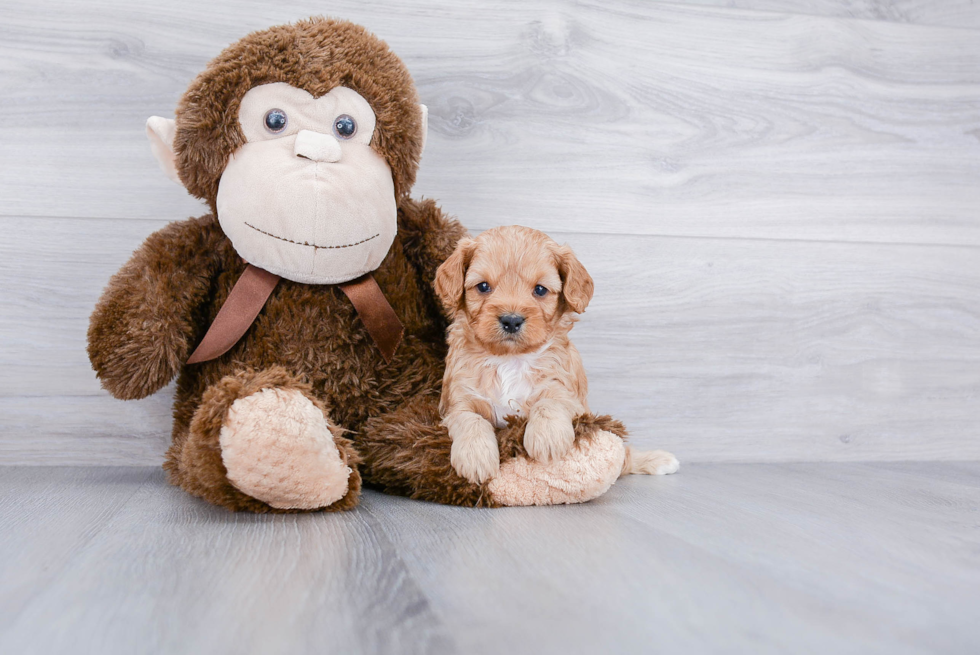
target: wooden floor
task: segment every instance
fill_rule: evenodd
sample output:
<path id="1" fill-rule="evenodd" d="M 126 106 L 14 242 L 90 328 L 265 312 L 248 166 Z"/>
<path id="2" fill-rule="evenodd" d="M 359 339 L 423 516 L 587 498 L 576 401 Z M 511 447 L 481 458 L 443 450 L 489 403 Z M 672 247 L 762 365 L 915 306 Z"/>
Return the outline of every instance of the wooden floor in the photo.
<path id="1" fill-rule="evenodd" d="M 829 464 L 694 464 L 667 478 L 626 478 L 598 501 L 583 506 L 493 510 L 449 508 L 367 492 L 359 509 L 340 515 L 257 516 L 228 513 L 195 500 L 167 485 L 159 468 L 0 468 L 0 652 L 7 653 L 606 653 L 980 653 L 980 463 Z"/>

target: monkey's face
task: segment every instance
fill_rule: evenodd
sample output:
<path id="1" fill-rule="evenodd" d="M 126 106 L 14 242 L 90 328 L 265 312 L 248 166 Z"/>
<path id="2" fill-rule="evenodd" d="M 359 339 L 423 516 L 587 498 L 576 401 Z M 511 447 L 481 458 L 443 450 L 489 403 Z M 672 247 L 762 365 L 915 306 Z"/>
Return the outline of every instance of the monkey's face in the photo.
<path id="1" fill-rule="evenodd" d="M 285 83 L 272 83 L 251 88 L 240 102 L 239 121 L 247 143 L 234 152 L 220 178 L 216 202 L 219 223 L 239 254 L 248 262 L 293 281 L 326 285 L 348 281 L 377 268 L 388 252 L 397 230 L 397 209 L 392 174 L 386 160 L 370 146 L 375 127 L 375 113 L 364 98 L 349 88 L 337 87 L 318 99 L 305 91 Z"/>

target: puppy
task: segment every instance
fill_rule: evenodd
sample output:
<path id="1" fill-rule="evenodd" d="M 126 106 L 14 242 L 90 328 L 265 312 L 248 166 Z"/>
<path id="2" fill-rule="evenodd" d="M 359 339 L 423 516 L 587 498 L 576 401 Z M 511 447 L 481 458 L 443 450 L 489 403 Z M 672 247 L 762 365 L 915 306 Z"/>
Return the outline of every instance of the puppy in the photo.
<path id="1" fill-rule="evenodd" d="M 527 417 L 523 444 L 531 458 L 545 462 L 561 458 L 574 443 L 573 418 L 590 411 L 587 402 L 587 380 L 579 353 L 567 336 L 580 313 L 584 312 L 593 295 L 593 280 L 568 246 L 560 246 L 543 233 L 526 227 L 514 226 L 490 229 L 475 239 L 463 238 L 452 255 L 437 270 L 434 290 L 454 320 L 448 331 L 448 352 L 439 411 L 452 439 L 451 464 L 458 474 L 473 482 L 482 483 L 499 472 L 499 453 L 495 429 L 505 427 L 510 414 Z M 673 456 L 662 451 L 639 453 L 628 450 L 623 473 L 674 473 L 679 465 Z"/>

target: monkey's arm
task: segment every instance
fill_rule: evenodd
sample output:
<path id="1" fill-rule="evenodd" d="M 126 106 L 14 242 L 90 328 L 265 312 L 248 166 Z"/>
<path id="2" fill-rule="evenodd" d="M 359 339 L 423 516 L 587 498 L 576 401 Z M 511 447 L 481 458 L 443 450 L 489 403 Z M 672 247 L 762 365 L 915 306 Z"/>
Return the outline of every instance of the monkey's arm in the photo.
<path id="1" fill-rule="evenodd" d="M 408 198 L 399 204 L 398 227 L 406 256 L 418 271 L 428 290 L 432 292 L 432 284 L 435 278 L 436 269 L 452 254 L 458 241 L 468 234 L 466 230 L 456 219 L 450 218 L 430 199 L 420 201 Z"/>
<path id="2" fill-rule="evenodd" d="M 133 399 L 145 397 L 165 386 L 179 371 L 198 335 L 198 309 L 210 296 L 212 278 L 218 268 L 220 240 L 224 238 L 212 216 L 171 224 L 151 235 L 120 270 L 111 278 L 92 314 L 88 331 L 88 356 L 103 386 L 114 396 L 121 399 Z"/>

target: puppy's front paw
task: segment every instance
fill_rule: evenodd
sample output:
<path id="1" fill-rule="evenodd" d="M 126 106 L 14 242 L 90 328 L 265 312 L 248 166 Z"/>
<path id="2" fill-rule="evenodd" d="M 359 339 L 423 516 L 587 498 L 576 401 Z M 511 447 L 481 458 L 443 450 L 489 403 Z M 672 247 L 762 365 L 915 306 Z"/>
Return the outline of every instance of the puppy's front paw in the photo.
<path id="1" fill-rule="evenodd" d="M 543 462 L 548 462 L 562 458 L 567 453 L 574 443 L 574 429 L 570 420 L 562 416 L 553 416 L 547 413 L 532 413 L 525 427 L 523 443 L 531 458 Z"/>
<path id="2" fill-rule="evenodd" d="M 450 432 L 452 437 L 451 456 L 451 464 L 454 470 L 461 476 L 474 483 L 482 483 L 496 475 L 499 469 L 499 451 L 494 430 L 488 422 L 483 421 L 483 425 L 477 424 L 471 424 L 466 431 L 459 433 Z"/>

